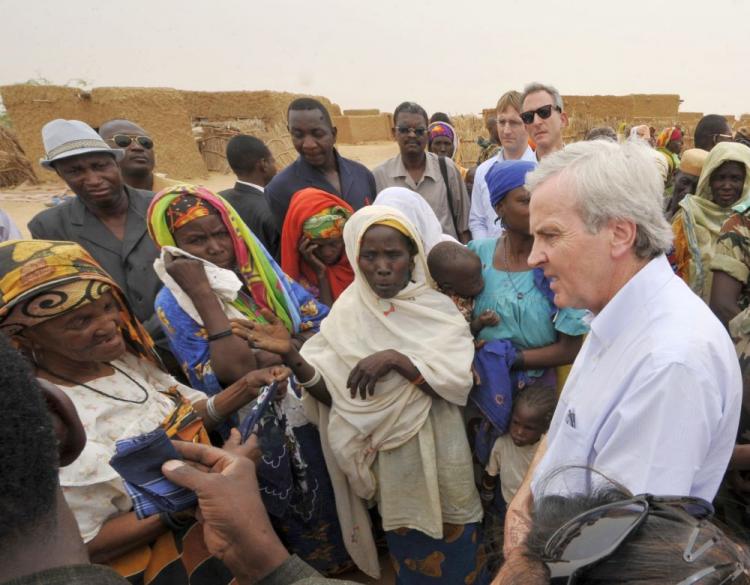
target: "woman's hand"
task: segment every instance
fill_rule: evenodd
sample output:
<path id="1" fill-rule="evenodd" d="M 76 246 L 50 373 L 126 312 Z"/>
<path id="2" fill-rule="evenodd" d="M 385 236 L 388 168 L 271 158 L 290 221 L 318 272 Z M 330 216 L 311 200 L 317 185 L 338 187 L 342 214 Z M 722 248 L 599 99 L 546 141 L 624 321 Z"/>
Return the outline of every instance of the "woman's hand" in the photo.
<path id="1" fill-rule="evenodd" d="M 309 238 L 303 237 L 300 242 L 298 249 L 304 260 L 314 271 L 320 280 L 326 273 L 326 266 L 314 253 L 318 246 L 319 245 L 313 243 Z"/>
<path id="2" fill-rule="evenodd" d="M 373 354 L 359 361 L 356 366 L 352 369 L 347 381 L 347 387 L 350 389 L 351 397 L 355 398 L 358 391 L 362 400 L 366 399 L 367 395 L 372 396 L 375 390 L 375 386 L 378 380 L 396 368 L 403 356 L 398 352 L 394 350 L 385 350 Z"/>
<path id="3" fill-rule="evenodd" d="M 280 399 L 285 395 L 287 386 L 287 381 L 291 374 L 291 370 L 284 366 L 275 366 L 271 367 L 252 371 L 243 376 L 248 387 L 254 389 L 258 395 L 261 388 L 276 382 L 278 383 L 277 395 Z"/>
<path id="4" fill-rule="evenodd" d="M 167 272 L 182 289 L 190 296 L 192 291 L 203 291 L 210 288 L 203 264 L 199 261 L 194 259 L 183 257 L 175 257 L 167 254 L 164 263 Z"/>
<path id="5" fill-rule="evenodd" d="M 285 326 L 272 312 L 262 308 L 261 313 L 268 323 L 263 324 L 242 319 L 231 319 L 232 333 L 246 340 L 250 347 L 259 349 L 282 355 L 289 353 L 292 348 L 292 338 Z"/>

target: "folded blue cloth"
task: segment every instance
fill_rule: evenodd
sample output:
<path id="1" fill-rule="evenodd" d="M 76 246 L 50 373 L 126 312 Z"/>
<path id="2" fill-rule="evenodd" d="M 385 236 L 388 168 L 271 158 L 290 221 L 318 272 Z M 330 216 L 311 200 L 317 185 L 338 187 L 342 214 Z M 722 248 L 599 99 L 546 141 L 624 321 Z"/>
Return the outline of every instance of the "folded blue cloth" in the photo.
<path id="1" fill-rule="evenodd" d="M 162 464 L 168 460 L 182 458 L 175 448 L 164 430 L 160 428 L 149 433 L 116 441 L 115 454 L 110 461 L 110 465 L 120 474 L 124 481 L 125 487 L 132 500 L 137 517 L 142 519 L 161 512 L 174 513 L 197 505 L 197 497 L 193 491 L 176 485 L 164 477 L 161 470 Z"/>
<path id="2" fill-rule="evenodd" d="M 270 404 L 274 401 L 277 393 L 278 385 L 277 381 L 263 388 L 259 395 L 256 399 L 251 411 L 241 423 L 239 427 L 242 443 L 246 442 L 257 426 L 268 409 Z"/>

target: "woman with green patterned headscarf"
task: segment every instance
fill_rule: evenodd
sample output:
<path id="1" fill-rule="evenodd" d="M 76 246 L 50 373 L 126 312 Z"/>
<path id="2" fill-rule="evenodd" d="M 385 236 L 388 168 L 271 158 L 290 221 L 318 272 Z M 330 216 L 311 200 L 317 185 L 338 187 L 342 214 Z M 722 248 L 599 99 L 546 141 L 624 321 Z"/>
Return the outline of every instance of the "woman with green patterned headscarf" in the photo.
<path id="1" fill-rule="evenodd" d="M 319 322 L 329 311 L 299 285 L 287 277 L 228 202 L 203 187 L 179 185 L 156 194 L 148 210 L 148 221 L 151 237 L 162 250 L 162 257 L 154 265 L 165 286 L 156 297 L 155 307 L 172 349 L 193 387 L 213 394 L 251 370 L 269 363 L 264 353 L 255 352 L 231 333 L 231 318 L 241 318 L 263 323 L 266 310 L 275 315 L 300 342 L 318 329 Z"/>
<path id="2" fill-rule="evenodd" d="M 294 337 L 298 346 L 316 331 L 329 310 L 284 273 L 228 202 L 203 187 L 179 185 L 157 193 L 148 209 L 149 233 L 163 252 L 154 269 L 165 284 L 155 300 L 156 310 L 174 353 L 193 386 L 211 395 L 247 372 L 263 365 L 280 362 L 278 356 L 253 349 L 243 340 L 232 334 L 232 319 L 243 319 L 258 323 L 276 322 Z M 272 410 L 258 430 L 261 449 L 272 465 L 263 460 L 257 468 L 262 495 L 273 524 L 287 548 L 324 573 L 334 573 L 351 563 L 344 547 L 317 431 L 303 416 L 297 395 L 291 390 Z"/>

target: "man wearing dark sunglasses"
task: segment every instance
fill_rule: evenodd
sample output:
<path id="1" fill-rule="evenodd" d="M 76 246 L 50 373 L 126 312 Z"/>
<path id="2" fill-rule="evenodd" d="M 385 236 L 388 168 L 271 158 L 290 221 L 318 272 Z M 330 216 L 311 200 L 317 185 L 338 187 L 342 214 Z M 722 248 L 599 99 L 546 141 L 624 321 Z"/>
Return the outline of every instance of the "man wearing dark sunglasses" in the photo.
<path id="1" fill-rule="evenodd" d="M 130 121 L 121 119 L 105 122 L 99 129 L 99 135 L 113 148 L 118 148 L 124 150 L 124 156 L 119 165 L 124 182 L 133 188 L 156 192 L 179 183 L 154 173 L 155 162 L 154 141 L 144 129 Z"/>
<path id="2" fill-rule="evenodd" d="M 419 105 L 413 102 L 403 102 L 395 109 L 394 118 L 393 136 L 399 147 L 399 154 L 383 163 L 373 170 L 378 192 L 388 187 L 403 187 L 419 193 L 431 207 L 441 224 L 444 233 L 465 242 L 471 239 L 468 224 L 469 203 L 468 192 L 458 169 L 451 159 L 427 152 L 429 119 L 425 110 Z"/>
<path id="3" fill-rule="evenodd" d="M 553 87 L 537 83 L 532 83 L 525 88 L 522 100 L 521 118 L 532 140 L 536 145 L 536 151 L 537 159 L 540 160 L 549 154 L 563 148 L 563 128 L 568 127 L 568 118 L 563 109 L 563 100 L 558 90 Z"/>

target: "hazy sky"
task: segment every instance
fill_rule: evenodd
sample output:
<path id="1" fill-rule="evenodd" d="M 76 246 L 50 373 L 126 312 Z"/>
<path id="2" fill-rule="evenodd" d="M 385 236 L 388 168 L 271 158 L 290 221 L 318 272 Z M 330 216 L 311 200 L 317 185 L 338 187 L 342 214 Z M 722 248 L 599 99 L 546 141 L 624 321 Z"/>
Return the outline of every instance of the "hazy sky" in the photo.
<path id="1" fill-rule="evenodd" d="M 320 0 L 313 2 L 282 0 L 131 0 L 124 2 L 77 0 L 0 0 L 0 84 L 10 84 L 41 76 L 59 84 L 81 77 L 94 86 L 156 86 L 203 90 L 276 90 L 325 95 L 345 108 L 375 107 L 388 111 L 407 98 L 421 103 L 429 111 L 442 110 L 452 113 L 476 112 L 493 105 L 503 91 L 537 80 L 556 85 L 562 94 L 679 93 L 684 100 L 681 110 L 734 114 L 750 111 L 750 0 L 577 0 L 569 2 L 546 0 L 445 1 L 393 0 Z"/>

